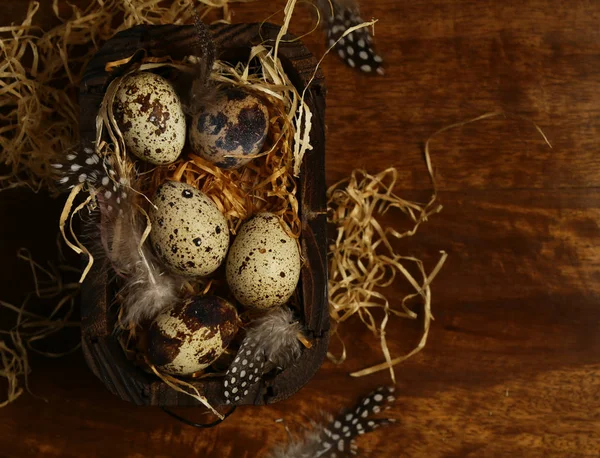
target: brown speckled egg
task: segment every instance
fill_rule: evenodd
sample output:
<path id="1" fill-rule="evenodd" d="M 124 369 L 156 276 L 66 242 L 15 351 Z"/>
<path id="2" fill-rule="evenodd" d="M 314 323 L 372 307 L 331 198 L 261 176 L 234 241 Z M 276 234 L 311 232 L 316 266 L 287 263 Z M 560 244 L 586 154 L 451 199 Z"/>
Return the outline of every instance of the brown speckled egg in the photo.
<path id="1" fill-rule="evenodd" d="M 229 88 L 222 91 L 216 103 L 202 110 L 194 117 L 189 129 L 190 140 L 193 151 L 205 159 L 223 168 L 230 169 L 238 168 L 247 163 L 260 152 L 267 135 L 269 123 L 269 114 L 267 109 L 260 99 L 250 93 L 238 88 Z"/>
<path id="2" fill-rule="evenodd" d="M 199 190 L 185 183 L 167 181 L 160 186 L 156 192 L 150 214 L 152 227 L 150 238 L 155 251 L 162 261 L 175 273 L 189 277 L 205 276 L 215 271 L 224 261 L 229 245 L 229 231 L 226 219 L 211 199 Z"/>
<path id="3" fill-rule="evenodd" d="M 126 77 L 117 91 L 113 105 L 115 117 L 124 139 L 128 151 L 143 160 L 155 164 L 168 164 L 173 162 L 179 157 L 185 144 L 186 132 L 186 122 L 182 107 L 178 96 L 169 82 L 161 76 L 148 72 L 141 72 Z"/>
<path id="4" fill-rule="evenodd" d="M 244 223 L 232 245 L 226 261 L 226 277 L 231 290 L 238 301 L 245 306 L 253 308 L 264 309 L 284 304 L 293 293 L 299 280 L 301 264 L 300 255 L 296 241 L 287 235 L 277 217 L 270 213 L 261 213 Z"/>
<path id="5" fill-rule="evenodd" d="M 230 343 L 238 330 L 240 322 L 235 307 L 222 298 L 215 296 L 203 296 L 190 299 L 165 310 L 158 315 L 152 323 L 148 332 L 147 355 L 150 362 L 165 372 L 176 375 L 188 375 L 206 368 L 220 356 Z"/>

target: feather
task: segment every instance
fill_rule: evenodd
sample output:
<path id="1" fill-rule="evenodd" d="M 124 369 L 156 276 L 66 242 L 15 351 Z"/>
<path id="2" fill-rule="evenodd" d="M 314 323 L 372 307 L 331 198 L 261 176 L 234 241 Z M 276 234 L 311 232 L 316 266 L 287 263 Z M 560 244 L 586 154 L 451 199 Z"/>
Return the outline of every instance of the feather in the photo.
<path id="1" fill-rule="evenodd" d="M 126 322 L 136 325 L 145 319 L 151 318 L 164 308 L 174 303 L 177 299 L 183 283 L 180 279 L 163 271 L 153 253 L 144 243 L 146 236 L 146 224 L 135 200 L 137 195 L 133 190 L 133 185 L 136 180 L 136 172 L 132 165 L 118 164 L 113 155 L 101 156 L 98 151 L 90 147 L 80 147 L 66 153 L 63 162 L 53 166 L 60 174 L 57 182 L 65 188 L 71 188 L 78 184 L 83 184 L 88 192 L 95 195 L 100 218 L 96 218 L 87 231 L 88 237 L 99 246 L 99 250 L 109 261 L 110 266 L 122 280 L 123 287 L 120 292 Z"/>
<path id="2" fill-rule="evenodd" d="M 376 73 L 381 75 L 385 73 L 383 67 L 383 59 L 373 50 L 373 40 L 368 28 L 361 28 L 340 39 L 347 29 L 365 22 L 360 15 L 357 1 L 343 0 L 320 0 L 315 0 L 315 4 L 325 19 L 323 23 L 327 36 L 327 43 L 329 47 L 333 46 L 339 57 L 350 67 L 358 69 L 365 73 Z"/>
<path id="3" fill-rule="evenodd" d="M 184 109 L 187 113 L 192 116 L 200 111 L 205 107 L 214 103 L 216 99 L 217 89 L 210 77 L 216 57 L 216 48 L 212 39 L 209 29 L 200 19 L 194 8 L 194 25 L 196 32 L 196 40 L 194 46 L 194 55 L 189 59 L 193 66 L 192 76 L 192 80 L 183 82 L 184 87 L 188 87 L 189 90 Z"/>
<path id="4" fill-rule="evenodd" d="M 56 170 L 57 180 L 61 188 L 65 190 L 70 189 L 79 184 L 85 184 L 91 189 L 103 187 L 109 190 L 116 174 L 112 162 L 109 157 L 101 157 L 95 150 L 94 145 L 86 146 L 79 145 L 65 153 L 62 161 L 51 165 Z M 120 196 L 115 195 L 115 198 Z"/>
<path id="5" fill-rule="evenodd" d="M 146 319 L 151 319 L 163 309 L 177 302 L 184 282 L 178 277 L 164 271 L 151 249 L 145 244 L 146 228 L 139 215 L 133 202 L 122 202 L 119 208 L 119 212 L 107 212 L 104 216 L 100 228 L 103 246 L 114 270 L 123 280 L 123 285 L 119 294 L 124 312 L 124 322 L 136 325 Z"/>
<path id="6" fill-rule="evenodd" d="M 233 362 L 226 373 L 224 383 L 224 394 L 227 404 L 235 404 L 247 396 L 252 386 L 259 382 L 263 375 L 276 367 L 282 369 L 288 367 L 296 361 L 301 353 L 301 346 L 298 336 L 303 331 L 300 322 L 294 319 L 292 310 L 285 307 L 278 307 L 261 318 L 255 321 L 253 326 L 248 330 Z"/>
<path id="7" fill-rule="evenodd" d="M 395 400 L 393 387 L 380 387 L 361 400 L 354 409 L 341 411 L 334 419 L 331 415 L 325 424 L 318 424 L 311 422 L 314 429 L 306 431 L 301 439 L 290 443 L 286 448 L 281 447 L 274 449 L 268 457 L 273 458 L 314 458 L 318 457 L 327 458 L 340 458 L 358 454 L 354 440 L 358 436 L 370 432 L 381 426 L 394 423 L 396 419 L 386 418 L 370 418 L 371 414 L 376 414 L 387 408 L 385 405 Z"/>

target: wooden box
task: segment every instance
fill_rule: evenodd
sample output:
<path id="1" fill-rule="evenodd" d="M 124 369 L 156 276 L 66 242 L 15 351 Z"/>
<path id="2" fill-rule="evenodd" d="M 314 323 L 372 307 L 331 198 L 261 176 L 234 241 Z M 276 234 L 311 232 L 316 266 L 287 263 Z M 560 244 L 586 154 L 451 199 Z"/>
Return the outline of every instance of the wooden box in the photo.
<path id="1" fill-rule="evenodd" d="M 327 288 L 326 231 L 325 134 L 325 89 L 322 75 L 318 73 L 306 94 L 306 100 L 313 114 L 311 137 L 313 149 L 305 155 L 299 180 L 299 195 L 302 226 L 301 248 L 304 261 L 297 293 L 301 303 L 307 332 L 314 345 L 309 349 L 305 349 L 297 363 L 270 379 L 263 380 L 241 403 L 258 405 L 274 403 L 289 397 L 305 385 L 319 368 L 326 354 L 329 340 L 329 322 Z M 114 301 L 114 288 L 100 268 L 92 271 L 83 287 L 82 308 L 82 346 L 87 363 L 109 390 L 123 399 L 139 405 L 169 406 L 198 405 L 196 400 L 170 388 L 158 378 L 145 372 L 128 360 L 113 331 L 116 320 Z M 141 49 L 146 49 L 146 55 L 159 57 L 167 55 L 179 60 L 192 52 L 196 32 L 194 26 L 138 26 L 117 34 L 102 47 L 87 67 L 80 88 L 80 134 L 84 145 L 93 142 L 96 136 L 95 118 L 106 89 L 113 76 L 105 71 L 105 63 L 129 57 Z M 247 60 L 251 46 L 269 39 L 273 43 L 279 31 L 279 27 L 269 24 L 219 25 L 210 28 L 221 59 L 230 62 Z M 300 93 L 313 75 L 316 61 L 300 41 L 282 43 L 279 53 L 284 69 Z M 192 382 L 213 406 L 224 404 L 221 379 L 205 379 Z"/>

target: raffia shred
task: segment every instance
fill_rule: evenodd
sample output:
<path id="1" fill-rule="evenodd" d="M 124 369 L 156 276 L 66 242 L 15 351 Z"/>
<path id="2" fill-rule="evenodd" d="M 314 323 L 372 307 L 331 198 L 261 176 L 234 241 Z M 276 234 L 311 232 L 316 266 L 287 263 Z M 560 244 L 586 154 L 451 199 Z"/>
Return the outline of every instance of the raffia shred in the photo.
<path id="1" fill-rule="evenodd" d="M 49 337 L 67 328 L 78 327 L 79 323 L 70 319 L 76 309 L 76 301 L 79 290 L 79 282 L 64 283 L 64 277 L 65 271 L 69 271 L 73 274 L 74 269 L 67 267 L 56 268 L 52 266 L 46 268 L 34 261 L 27 249 L 21 248 L 18 253 L 18 258 L 30 265 L 34 288 L 19 307 L 4 301 L 0 301 L 0 308 L 15 315 L 12 327 L 0 329 L 0 377 L 7 380 L 7 390 L 6 397 L 0 401 L 0 408 L 4 407 L 17 399 L 28 386 L 28 376 L 31 370 L 29 364 L 29 352 L 33 352 L 49 357 L 60 357 L 79 349 L 79 343 L 66 352 L 49 352 L 40 348 L 40 344 Z M 52 305 L 47 314 L 42 315 L 28 310 L 28 305 L 34 301 Z"/>
<path id="2" fill-rule="evenodd" d="M 208 401 L 206 397 L 202 395 L 196 387 L 190 383 L 172 376 L 161 371 L 151 364 L 149 366 L 154 374 L 175 391 L 182 393 L 195 399 L 202 404 L 220 419 L 223 420 L 224 416 L 213 407 Z"/>
<path id="3" fill-rule="evenodd" d="M 395 383 L 394 365 L 420 351 L 425 345 L 433 317 L 431 311 L 431 292 L 430 285 L 446 259 L 446 254 L 442 253 L 436 267 L 427 275 L 422 262 L 415 258 L 398 255 L 389 238 L 397 239 L 414 235 L 421 224 L 427 221 L 428 217 L 442 209 L 433 201 L 426 205 L 422 205 L 402 199 L 393 192 L 398 173 L 394 167 L 374 175 L 369 174 L 363 170 L 355 170 L 349 178 L 331 186 L 328 191 L 328 221 L 336 226 L 336 239 L 329 247 L 329 301 L 331 318 L 337 324 L 332 333 L 337 334 L 340 325 L 355 314 L 379 340 L 385 360 L 383 365 L 373 367 L 351 374 L 357 376 L 367 375 L 381 369 L 389 369 L 391 377 Z M 386 338 L 386 327 L 391 316 L 414 319 L 418 316 L 411 308 L 412 300 L 417 297 L 422 300 L 425 315 L 423 336 L 417 348 L 401 359 L 391 357 Z M 381 225 L 379 218 L 391 209 L 399 209 L 413 222 L 412 228 L 402 232 Z M 401 280 L 407 281 L 413 291 L 402 299 L 396 307 L 381 290 Z M 341 363 L 347 358 L 344 343 L 341 356 L 328 355 L 333 362 Z M 409 271 L 408 264 L 416 265 L 421 276 L 417 279 Z M 383 319 L 378 322 L 372 312 L 379 308 L 383 313 Z"/>

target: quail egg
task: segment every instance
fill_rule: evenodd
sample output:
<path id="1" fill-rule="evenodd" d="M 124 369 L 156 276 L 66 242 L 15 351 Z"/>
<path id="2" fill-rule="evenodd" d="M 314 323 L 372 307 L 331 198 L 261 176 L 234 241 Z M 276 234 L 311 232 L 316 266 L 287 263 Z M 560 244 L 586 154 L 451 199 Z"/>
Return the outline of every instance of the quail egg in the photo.
<path id="1" fill-rule="evenodd" d="M 230 343 L 238 330 L 240 321 L 234 306 L 222 298 L 215 296 L 200 296 L 185 301 L 161 312 L 153 321 L 148 332 L 147 355 L 150 362 L 165 372 L 175 375 L 188 375 L 206 368 L 220 356 Z"/>
<path id="2" fill-rule="evenodd" d="M 178 96 L 168 80 L 158 75 L 148 72 L 141 72 L 125 77 L 116 93 L 113 106 L 116 120 L 124 139 L 127 150 L 142 160 L 158 165 L 172 163 L 179 157 L 185 144 L 186 132 L 186 122 L 181 103 Z"/>
<path id="3" fill-rule="evenodd" d="M 227 88 L 221 92 L 215 104 L 211 105 L 200 111 L 194 117 L 189 129 L 189 134 L 192 150 L 200 156 L 222 168 L 233 169 L 243 166 L 255 157 L 261 150 L 267 136 L 269 124 L 269 113 L 266 107 L 258 97 L 244 90 L 237 88 Z"/>
<path id="4" fill-rule="evenodd" d="M 167 181 L 159 187 L 152 201 L 153 205 L 150 212 L 152 228 L 150 238 L 156 253 L 171 271 L 183 276 L 190 277 L 206 276 L 215 271 L 224 261 L 229 245 L 229 231 L 226 219 L 211 199 L 193 186 L 181 182 Z"/>
<path id="5" fill-rule="evenodd" d="M 260 213 L 245 223 L 241 228 L 231 247 L 226 263 L 226 278 L 232 292 L 236 299 L 243 305 L 253 308 L 264 309 L 284 304 L 292 295 L 299 280 L 301 266 L 300 255 L 296 241 L 287 234 L 282 227 L 278 217 L 270 213 Z"/>

